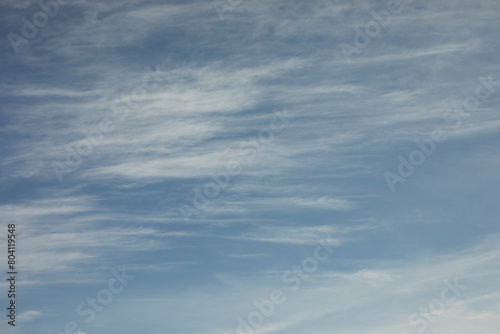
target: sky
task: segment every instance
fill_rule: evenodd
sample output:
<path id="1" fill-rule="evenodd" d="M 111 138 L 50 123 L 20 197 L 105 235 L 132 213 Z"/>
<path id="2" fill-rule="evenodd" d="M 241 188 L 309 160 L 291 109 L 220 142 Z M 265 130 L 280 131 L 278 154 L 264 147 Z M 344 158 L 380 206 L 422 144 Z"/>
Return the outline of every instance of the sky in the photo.
<path id="1" fill-rule="evenodd" d="M 1 217 L 0 260 L 1 332 L 11 334 L 134 334 L 138 333 L 219 334 L 416 334 L 421 333 L 498 334 L 500 323 L 500 230 L 498 219 L 500 99 L 499 44 L 500 4 L 497 0 L 385 0 L 381 1 L 287 0 L 132 0 L 0 0 L 0 213 Z M 16 224 L 16 326 L 10 325 L 7 238 L 9 224 Z"/>

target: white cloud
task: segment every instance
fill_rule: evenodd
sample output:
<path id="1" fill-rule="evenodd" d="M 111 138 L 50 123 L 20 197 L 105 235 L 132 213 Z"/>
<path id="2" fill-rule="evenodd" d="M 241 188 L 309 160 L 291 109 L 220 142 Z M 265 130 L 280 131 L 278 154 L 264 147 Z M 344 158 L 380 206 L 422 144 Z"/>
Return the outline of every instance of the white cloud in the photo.
<path id="1" fill-rule="evenodd" d="M 25 311 L 19 314 L 18 319 L 19 321 L 26 322 L 32 321 L 42 316 L 43 316 L 43 312 L 39 311 L 31 310 L 27 310 L 29 311 Z"/>

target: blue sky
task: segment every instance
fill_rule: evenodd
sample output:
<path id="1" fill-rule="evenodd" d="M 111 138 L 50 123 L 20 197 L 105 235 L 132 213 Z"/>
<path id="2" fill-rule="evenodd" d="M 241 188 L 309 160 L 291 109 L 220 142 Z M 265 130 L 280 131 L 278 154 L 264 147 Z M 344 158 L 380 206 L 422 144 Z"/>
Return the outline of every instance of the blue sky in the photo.
<path id="1" fill-rule="evenodd" d="M 219 1 L 79 0 L 54 1 L 0 0 L 1 61 L 0 120 L 0 210 L 4 225 L 2 272 L 7 272 L 7 223 L 16 223 L 18 268 L 17 325 L 8 326 L 4 310 L 0 327 L 1 333 L 82 334 L 178 333 L 183 334 L 273 334 L 330 333 L 361 334 L 470 333 L 497 334 L 500 327 L 500 230 L 498 226 L 500 73 L 498 69 L 500 2 L 494 0 L 462 1 L 299 1 L 223 0 Z M 0 283 L 2 308 L 7 305 L 7 281 Z M 100 304 L 89 306 L 93 297 Z"/>

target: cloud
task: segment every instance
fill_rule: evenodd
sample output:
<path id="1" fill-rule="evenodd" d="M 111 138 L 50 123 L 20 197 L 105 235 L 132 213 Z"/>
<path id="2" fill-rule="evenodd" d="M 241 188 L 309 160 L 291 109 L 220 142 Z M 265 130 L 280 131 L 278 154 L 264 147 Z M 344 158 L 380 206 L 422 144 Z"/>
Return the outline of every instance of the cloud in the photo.
<path id="1" fill-rule="evenodd" d="M 498 162 L 495 145 L 499 126 L 497 93 L 491 95 L 435 152 L 396 195 L 388 192 L 382 175 L 385 170 L 397 168 L 398 158 L 418 148 L 413 140 L 428 138 L 434 128 L 448 126 L 442 115 L 475 92 L 479 77 L 497 73 L 498 1 L 410 2 L 348 65 L 338 45 L 353 42 L 356 34 L 387 2 L 277 1 L 225 1 L 223 23 L 211 1 L 170 2 L 123 0 L 98 1 L 78 0 L 59 8 L 59 12 L 15 53 L 6 37 L 0 45 L 3 65 L 0 177 L 0 209 L 6 222 L 16 222 L 27 305 L 37 305 L 41 289 L 53 284 L 54 314 L 26 312 L 26 331 L 45 331 L 75 316 L 74 309 L 87 289 L 103 283 L 103 273 L 120 264 L 145 277 L 147 284 L 129 288 L 122 301 L 99 315 L 99 328 L 84 328 L 90 333 L 109 328 L 119 332 L 158 332 L 158 328 L 172 332 L 207 333 L 235 332 L 238 316 L 244 317 L 254 310 L 253 301 L 268 299 L 271 288 L 287 290 L 287 299 L 257 332 L 379 334 L 413 330 L 407 317 L 439 296 L 443 280 L 458 277 L 468 290 L 432 324 L 433 331 L 495 334 L 498 328 L 496 284 L 498 280 L 497 217 Z M 179 212 L 179 205 L 192 205 L 195 192 L 213 181 L 213 174 L 225 170 L 227 162 L 240 159 L 242 171 L 186 225 Z M 281 279 L 283 272 L 300 264 L 325 237 L 336 247 L 335 256 L 319 265 L 318 271 L 304 280 L 295 295 Z M 22 16 L 31 19 L 39 7 L 34 1 L 0 1 L 4 35 L 11 31 L 22 34 Z M 241 151 L 256 144 L 277 110 L 287 109 L 290 115 L 289 123 L 250 162 Z M 58 182 L 52 163 L 66 164 L 90 139 L 99 142 Z M 110 119 L 114 129 L 101 134 L 100 121 Z M 156 73 L 148 88 L 143 88 L 149 73 Z"/>
<path id="2" fill-rule="evenodd" d="M 193 311 L 203 315 L 192 324 L 191 331 L 195 333 L 235 333 L 238 326 L 237 317 L 245 319 L 255 308 L 254 301 L 261 302 L 268 298 L 271 290 L 280 289 L 286 297 L 284 304 L 276 305 L 272 316 L 264 318 L 264 324 L 254 330 L 259 333 L 279 333 L 284 330 L 290 333 L 302 333 L 307 329 L 321 334 L 331 332 L 332 329 L 354 334 L 398 332 L 417 330 L 408 321 L 409 316 L 423 307 L 428 307 L 430 302 L 440 297 L 446 279 L 452 282 L 457 278 L 459 285 L 465 286 L 464 292 L 428 325 L 433 330 L 455 329 L 461 334 L 466 334 L 468 330 L 481 329 L 493 334 L 496 328 L 500 311 L 496 302 L 497 293 L 491 293 L 500 272 L 495 269 L 500 258 L 497 244 L 484 240 L 467 249 L 442 255 L 431 255 L 433 262 L 427 257 L 389 260 L 385 259 L 352 262 L 352 269 L 347 269 L 333 263 L 345 263 L 344 255 L 340 255 L 343 247 L 347 247 L 346 255 L 354 252 L 353 245 L 341 245 L 327 262 L 319 263 L 317 272 L 308 273 L 309 278 L 303 280 L 298 290 L 292 292 L 289 284 L 282 282 L 282 273 L 290 268 L 290 264 L 281 264 L 275 274 L 271 275 L 267 272 L 260 272 L 247 276 L 226 272 L 220 274 L 220 285 L 216 288 L 211 284 L 199 286 L 178 296 L 168 293 L 130 296 L 128 302 L 121 305 L 115 313 L 132 312 L 132 305 L 149 305 L 139 314 L 159 326 L 171 320 L 158 318 L 158 306 L 162 305 L 162 312 L 175 313 L 175 318 L 188 319 Z M 295 263 L 299 264 L 302 258 L 298 257 Z M 465 329 L 460 329 L 457 323 L 462 324 Z M 355 322 L 361 317 L 362 323 Z M 483 322 L 478 319 L 489 320 Z"/>
<path id="3" fill-rule="evenodd" d="M 26 322 L 32 321 L 44 315 L 43 312 L 39 311 L 31 310 L 27 310 L 29 311 L 24 311 L 23 313 L 19 314 L 18 319 L 19 321 Z"/>

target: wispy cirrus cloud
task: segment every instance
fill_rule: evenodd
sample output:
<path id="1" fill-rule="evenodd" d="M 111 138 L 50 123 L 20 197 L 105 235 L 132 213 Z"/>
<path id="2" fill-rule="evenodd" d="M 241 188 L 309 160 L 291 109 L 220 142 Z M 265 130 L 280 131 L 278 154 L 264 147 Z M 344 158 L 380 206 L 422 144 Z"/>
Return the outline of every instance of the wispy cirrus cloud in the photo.
<path id="1" fill-rule="evenodd" d="M 271 288 L 289 289 L 280 276 L 312 253 L 319 239 L 329 236 L 336 252 L 297 290 L 255 333 L 329 333 L 334 330 L 355 334 L 412 332 L 408 317 L 440 295 L 443 279 L 459 278 L 468 289 L 431 324 L 433 331 L 496 334 L 499 310 L 495 292 L 498 279 L 497 218 L 498 161 L 495 144 L 498 138 L 498 94 L 492 94 L 435 152 L 433 159 L 420 168 L 397 196 L 388 192 L 382 173 L 415 147 L 414 139 L 426 138 L 433 129 L 449 125 L 442 115 L 473 93 L 479 76 L 492 75 L 497 82 L 497 37 L 499 1 L 491 0 L 451 2 L 405 2 L 405 9 L 347 65 L 338 45 L 355 39 L 355 27 L 363 28 L 388 2 L 344 1 L 246 1 L 225 12 L 221 23 L 212 2 L 104 1 L 77 0 L 59 7 L 59 12 L 15 53 L 6 35 L 11 31 L 22 35 L 22 16 L 31 19 L 40 6 L 34 1 L 0 1 L 2 70 L 0 126 L 0 207 L 4 220 L 18 224 L 19 258 L 24 277 L 26 331 L 60 332 L 63 324 L 76 316 L 75 306 L 104 287 L 111 267 L 126 265 L 146 283 L 129 289 L 122 303 L 113 304 L 97 322 L 82 330 L 88 333 L 111 329 L 125 333 L 147 332 L 234 333 L 238 325 L 236 318 L 253 312 L 253 301 L 267 299 Z M 290 124 L 262 149 L 199 215 L 186 225 L 177 209 L 181 203 L 192 204 L 195 191 L 206 184 L 257 137 L 274 112 L 285 107 L 291 113 Z M 98 143 L 60 182 L 52 167 L 52 162 L 66 163 L 67 155 L 88 139 L 90 133 Z M 113 130 L 99 135 L 94 134 L 103 119 L 113 120 Z M 154 78 L 144 93 L 145 76 L 154 73 Z M 54 283 L 58 288 L 44 295 Z"/>

